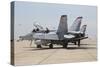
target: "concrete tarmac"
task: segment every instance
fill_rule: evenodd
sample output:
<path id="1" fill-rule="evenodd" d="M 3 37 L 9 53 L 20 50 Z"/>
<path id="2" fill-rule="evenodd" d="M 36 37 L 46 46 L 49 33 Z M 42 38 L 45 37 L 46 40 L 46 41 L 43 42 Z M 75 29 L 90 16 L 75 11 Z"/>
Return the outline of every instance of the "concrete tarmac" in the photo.
<path id="1" fill-rule="evenodd" d="M 31 48 L 29 44 L 31 43 L 29 41 L 25 41 L 15 42 L 15 65 L 32 65 L 47 64 L 53 64 L 66 63 L 81 62 L 96 61 L 97 59 L 97 47 L 96 40 L 92 39 L 87 39 L 82 41 L 81 42 L 81 46 L 79 47 L 76 45 L 69 43 L 68 48 L 66 49 L 62 48 L 62 46 L 60 45 L 54 45 L 54 48 L 53 49 L 49 49 L 49 47 L 47 46 L 42 46 L 42 48 L 36 48 L 36 46 L 33 41 Z"/>

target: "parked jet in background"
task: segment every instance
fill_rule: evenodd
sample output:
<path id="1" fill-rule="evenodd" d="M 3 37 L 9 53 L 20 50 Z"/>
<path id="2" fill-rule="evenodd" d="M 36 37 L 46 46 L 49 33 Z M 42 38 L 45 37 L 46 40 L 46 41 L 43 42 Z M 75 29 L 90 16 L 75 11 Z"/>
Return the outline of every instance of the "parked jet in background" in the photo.
<path id="1" fill-rule="evenodd" d="M 37 46 L 37 48 L 41 48 L 41 45 L 46 45 L 50 47 L 48 48 L 53 48 L 54 43 L 55 44 L 59 44 L 63 46 L 65 48 L 67 48 L 69 42 L 71 42 L 77 44 L 77 42 L 79 47 L 80 45 L 80 40 L 88 38 L 88 37 L 85 36 L 86 26 L 87 25 L 83 25 L 81 29 L 80 30 L 81 22 L 83 17 L 77 17 L 73 24 L 72 25 L 68 31 L 67 16 L 68 15 L 62 15 L 60 21 L 59 25 L 57 30 L 53 30 L 53 31 L 48 29 L 47 27 L 46 30 L 44 30 L 38 29 L 40 28 L 36 26 L 37 28 L 36 29 L 32 29 L 34 30 L 30 33 L 24 36 L 20 36 L 20 39 L 23 40 L 31 40 L 31 44 L 30 44 L 31 46 L 33 39 L 34 41 Z"/>

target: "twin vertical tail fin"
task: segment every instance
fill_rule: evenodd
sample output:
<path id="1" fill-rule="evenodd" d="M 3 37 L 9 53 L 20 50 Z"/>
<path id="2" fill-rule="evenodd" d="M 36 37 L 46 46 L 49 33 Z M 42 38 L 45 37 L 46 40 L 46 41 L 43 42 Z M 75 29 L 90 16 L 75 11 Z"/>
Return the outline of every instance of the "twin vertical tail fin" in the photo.
<path id="1" fill-rule="evenodd" d="M 60 22 L 58 28 L 57 33 L 61 33 L 66 34 L 68 32 L 67 19 L 67 15 L 62 15 L 60 19 Z"/>
<path id="2" fill-rule="evenodd" d="M 85 33 L 87 25 L 83 25 L 80 31 L 80 32 Z"/>
<path id="3" fill-rule="evenodd" d="M 65 35 L 68 31 L 67 20 L 67 15 L 62 15 L 60 19 L 60 21 L 57 32 L 59 39 L 63 39 L 64 37 L 64 33 Z"/>
<path id="4" fill-rule="evenodd" d="M 75 21 L 73 23 L 69 30 L 72 31 L 80 31 L 81 22 L 83 17 L 77 17 Z"/>
<path id="5" fill-rule="evenodd" d="M 62 15 L 60 19 L 60 21 L 57 32 L 59 39 L 63 39 L 65 34 L 69 33 L 68 32 L 67 17 L 67 15 Z M 80 31 L 81 22 L 83 17 L 77 17 L 75 21 L 73 23 L 69 30 L 72 31 Z M 84 25 L 83 27 L 82 25 L 81 32 L 85 33 L 86 27 L 86 25 Z"/>
<path id="6" fill-rule="evenodd" d="M 83 25 L 80 31 L 82 34 L 80 35 L 84 37 L 85 35 L 85 33 L 87 25 Z"/>

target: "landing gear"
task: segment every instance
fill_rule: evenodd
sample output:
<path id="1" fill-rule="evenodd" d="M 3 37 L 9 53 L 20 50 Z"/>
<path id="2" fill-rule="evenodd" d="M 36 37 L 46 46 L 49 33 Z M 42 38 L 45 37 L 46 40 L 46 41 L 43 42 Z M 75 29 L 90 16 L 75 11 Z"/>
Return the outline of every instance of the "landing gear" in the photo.
<path id="1" fill-rule="evenodd" d="M 53 48 L 53 44 L 51 44 L 50 43 L 49 48 Z"/>
<path id="2" fill-rule="evenodd" d="M 67 48 L 68 47 L 68 43 L 64 43 L 63 46 L 63 48 Z"/>
<path id="3" fill-rule="evenodd" d="M 31 39 L 30 46 L 31 48 L 32 45 L 32 41 Z"/>
<path id="4" fill-rule="evenodd" d="M 42 48 L 41 45 L 37 45 L 37 48 Z"/>
<path id="5" fill-rule="evenodd" d="M 78 47 L 80 47 L 80 40 L 78 40 Z"/>
<path id="6" fill-rule="evenodd" d="M 74 42 L 75 45 L 77 45 L 77 42 Z"/>

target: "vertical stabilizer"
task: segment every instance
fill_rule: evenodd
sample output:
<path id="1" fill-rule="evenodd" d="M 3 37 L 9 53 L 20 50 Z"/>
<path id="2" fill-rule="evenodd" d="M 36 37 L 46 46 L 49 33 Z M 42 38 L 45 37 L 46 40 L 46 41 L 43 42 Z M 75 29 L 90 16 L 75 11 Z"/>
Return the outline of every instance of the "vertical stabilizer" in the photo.
<path id="1" fill-rule="evenodd" d="M 85 33 L 87 25 L 83 25 L 80 31 L 83 33 Z"/>
<path id="2" fill-rule="evenodd" d="M 67 15 L 62 15 L 60 19 L 60 22 L 58 28 L 57 33 L 62 33 L 66 34 L 68 32 L 67 23 Z"/>
<path id="3" fill-rule="evenodd" d="M 65 35 L 68 31 L 67 20 L 67 15 L 62 15 L 60 19 L 60 22 L 58 28 L 57 33 L 59 37 L 59 39 L 63 39 L 64 37 L 64 33 Z"/>
<path id="4" fill-rule="evenodd" d="M 81 22 L 83 17 L 77 17 L 75 21 L 73 23 L 69 30 L 70 31 L 80 31 Z"/>

